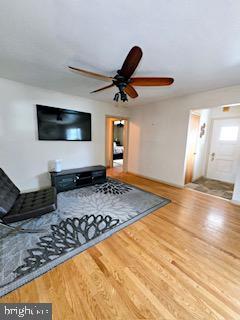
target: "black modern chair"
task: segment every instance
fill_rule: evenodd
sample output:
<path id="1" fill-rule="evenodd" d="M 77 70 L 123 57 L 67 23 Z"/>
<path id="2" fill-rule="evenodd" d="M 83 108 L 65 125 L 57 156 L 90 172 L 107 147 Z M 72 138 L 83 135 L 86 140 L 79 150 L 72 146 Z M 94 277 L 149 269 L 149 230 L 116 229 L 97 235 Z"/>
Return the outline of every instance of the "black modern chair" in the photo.
<path id="1" fill-rule="evenodd" d="M 24 232 L 43 232 L 43 230 L 39 230 L 23 229 L 17 226 L 17 227 L 8 224 L 11 223 L 27 219 L 34 218 L 38 217 L 44 214 L 48 213 L 57 209 L 57 196 L 56 189 L 52 187 L 33 192 L 26 193 L 22 193 L 1 168 L 0 169 L 0 224 L 6 227 L 15 231 Z"/>

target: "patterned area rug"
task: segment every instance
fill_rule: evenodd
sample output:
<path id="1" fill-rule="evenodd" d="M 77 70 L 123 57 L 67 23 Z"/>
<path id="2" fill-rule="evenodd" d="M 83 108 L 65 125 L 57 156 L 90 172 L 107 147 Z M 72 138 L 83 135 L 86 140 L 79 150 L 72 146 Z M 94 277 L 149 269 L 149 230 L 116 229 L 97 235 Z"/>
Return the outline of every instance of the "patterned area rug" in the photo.
<path id="1" fill-rule="evenodd" d="M 205 193 L 207 193 L 213 195 L 231 200 L 232 199 L 234 186 L 233 184 L 216 180 L 210 179 L 203 177 L 201 177 L 193 182 L 186 185 L 186 187 Z"/>
<path id="2" fill-rule="evenodd" d="M 163 206 L 170 202 L 166 199 L 113 179 L 108 179 L 106 183 L 102 184 L 69 191 L 58 194 L 58 209 L 54 212 L 47 214 L 35 219 L 31 219 L 21 223 L 22 227 L 32 229 L 43 229 L 44 233 L 14 233 L 3 227 L 0 228 L 0 239 L 1 243 L 0 252 L 0 296 L 2 296 L 48 271 L 54 267 L 79 253 L 146 215 Z"/>

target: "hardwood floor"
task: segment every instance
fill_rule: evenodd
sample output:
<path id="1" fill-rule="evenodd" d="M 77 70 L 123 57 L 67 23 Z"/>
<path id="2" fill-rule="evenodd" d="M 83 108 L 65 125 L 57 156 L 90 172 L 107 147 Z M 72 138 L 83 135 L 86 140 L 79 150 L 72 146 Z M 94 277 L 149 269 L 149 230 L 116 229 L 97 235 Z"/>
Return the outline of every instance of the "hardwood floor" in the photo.
<path id="1" fill-rule="evenodd" d="M 177 319 L 240 319 L 240 207 L 234 206 L 230 202 L 190 190 L 184 189 L 179 189 L 128 174 L 122 173 L 113 169 L 108 173 L 124 181 L 135 185 L 144 189 L 171 199 L 172 203 L 158 210 L 70 260 L 37 279 L 2 298 L 0 302 L 53 302 L 54 319 L 78 319 L 122 319 L 126 320 L 137 319 L 164 319 L 168 320 Z"/>

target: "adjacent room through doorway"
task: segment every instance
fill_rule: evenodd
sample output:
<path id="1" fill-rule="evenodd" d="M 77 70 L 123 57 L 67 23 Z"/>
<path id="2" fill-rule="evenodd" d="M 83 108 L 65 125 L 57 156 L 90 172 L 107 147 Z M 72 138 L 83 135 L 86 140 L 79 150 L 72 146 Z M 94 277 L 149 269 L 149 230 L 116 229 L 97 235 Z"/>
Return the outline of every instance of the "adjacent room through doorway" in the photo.
<path id="1" fill-rule="evenodd" d="M 115 168 L 119 171 L 127 171 L 127 164 L 128 146 L 127 141 L 128 143 L 128 119 L 124 118 L 113 117 L 107 116 L 106 119 L 106 168 Z"/>
<path id="2" fill-rule="evenodd" d="M 114 133 L 113 134 L 113 167 L 123 167 L 123 157 L 124 153 L 123 138 L 123 134 L 125 122 L 125 120 L 117 120 L 113 122 Z"/>
<path id="3" fill-rule="evenodd" d="M 233 195 L 234 185 L 237 173 L 237 167 L 240 156 L 240 105 L 225 106 L 209 109 L 195 110 L 191 112 L 190 117 L 187 143 L 186 154 L 186 160 L 185 183 L 186 187 L 216 196 L 231 200 Z"/>

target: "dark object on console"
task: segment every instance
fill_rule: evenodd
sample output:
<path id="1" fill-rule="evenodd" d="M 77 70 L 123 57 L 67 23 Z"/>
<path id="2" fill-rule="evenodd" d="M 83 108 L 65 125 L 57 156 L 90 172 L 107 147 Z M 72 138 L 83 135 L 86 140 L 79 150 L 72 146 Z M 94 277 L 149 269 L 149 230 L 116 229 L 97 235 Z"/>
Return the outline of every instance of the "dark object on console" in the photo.
<path id="1" fill-rule="evenodd" d="M 104 183 L 106 180 L 106 168 L 103 166 L 99 165 L 97 166 L 93 166 L 75 169 L 64 170 L 60 172 L 50 172 L 52 184 L 52 186 L 56 187 L 57 191 L 57 192 L 61 192 L 69 190 L 87 186 L 100 183 Z"/>
<path id="2" fill-rule="evenodd" d="M 45 189 L 33 192 L 25 193 L 20 193 L 20 191 L 0 167 L 0 220 L 5 224 L 18 221 L 37 217 L 50 212 L 56 210 L 57 204 L 56 189 L 52 187 Z"/>

